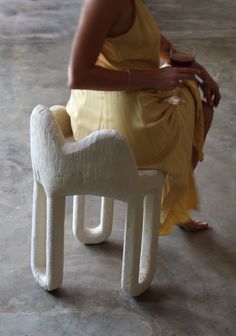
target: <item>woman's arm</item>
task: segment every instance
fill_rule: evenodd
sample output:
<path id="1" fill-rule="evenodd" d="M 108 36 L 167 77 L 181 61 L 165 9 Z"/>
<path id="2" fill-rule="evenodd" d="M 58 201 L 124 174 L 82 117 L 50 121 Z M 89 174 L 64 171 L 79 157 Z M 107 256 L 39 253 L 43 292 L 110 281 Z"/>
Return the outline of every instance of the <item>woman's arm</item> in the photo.
<path id="1" fill-rule="evenodd" d="M 116 21 L 119 19 L 126 8 L 126 0 L 115 1 L 105 0 L 86 0 L 83 9 L 79 24 L 73 41 L 72 50 L 68 71 L 68 86 L 72 89 L 86 89 L 108 91 L 133 91 L 146 89 L 171 90 L 177 86 L 180 80 L 193 79 L 198 70 L 186 68 L 174 68 L 155 70 L 150 69 L 142 70 L 122 71 L 107 69 L 96 65 L 97 58 L 102 48 L 105 39 L 108 35 Z"/>
<path id="2" fill-rule="evenodd" d="M 116 74 L 113 70 L 107 77 L 107 71 L 95 66 L 96 61 L 104 42 L 105 37 L 108 35 L 111 28 L 119 16 L 119 7 L 117 6 L 117 2 L 114 3 L 108 0 L 86 0 L 83 7 L 76 33 L 75 34 L 72 46 L 72 50 L 68 70 L 68 86 L 73 89 L 79 88 L 83 88 L 87 89 L 91 88 L 96 89 L 115 89 L 116 87 L 122 87 L 124 88 L 127 81 L 127 72 L 120 74 L 119 78 L 114 80 L 114 75 L 116 78 Z"/>

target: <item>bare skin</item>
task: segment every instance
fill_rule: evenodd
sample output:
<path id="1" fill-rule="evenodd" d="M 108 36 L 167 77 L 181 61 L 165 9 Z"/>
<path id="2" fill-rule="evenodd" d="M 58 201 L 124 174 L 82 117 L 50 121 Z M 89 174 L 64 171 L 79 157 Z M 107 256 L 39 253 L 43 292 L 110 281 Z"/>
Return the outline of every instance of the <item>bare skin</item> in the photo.
<path id="1" fill-rule="evenodd" d="M 79 24 L 73 41 L 71 57 L 68 72 L 68 86 L 72 89 L 84 89 L 112 91 L 133 91 L 145 89 L 170 90 L 174 89 L 179 84 L 179 80 L 194 80 L 196 75 L 201 75 L 201 71 L 195 67 L 191 68 L 165 68 L 158 71 L 152 69 L 142 70 L 132 70 L 130 73 L 130 82 L 128 90 L 127 87 L 128 75 L 127 71 L 119 71 L 104 68 L 96 65 L 97 58 L 102 48 L 104 41 L 107 36 L 116 36 L 125 32 L 132 26 L 134 11 L 133 0 L 122 0 L 113 2 L 109 0 L 85 0 Z M 91 41 L 94 43 L 87 43 Z"/>
<path id="2" fill-rule="evenodd" d="M 203 92 L 206 100 L 203 104 L 205 131 L 205 138 L 210 127 L 213 115 L 213 106 L 217 107 L 220 101 L 220 92 L 217 84 L 204 68 L 200 64 L 196 63 L 191 67 L 185 68 L 170 67 L 157 70 L 133 70 L 129 72 L 106 69 L 96 65 L 97 58 L 101 50 L 106 37 L 113 37 L 123 34 L 130 29 L 133 23 L 135 13 L 134 0 L 121 0 L 117 1 L 103 0 L 85 0 L 79 23 L 73 41 L 71 56 L 68 68 L 68 85 L 70 89 L 83 89 L 109 91 L 135 91 L 145 89 L 168 90 L 173 90 L 179 85 L 179 81 L 190 80 L 195 80 L 195 75 L 198 75 L 204 82 Z M 164 35 L 161 35 L 160 57 L 165 61 L 169 63 L 169 51 L 172 46 L 171 42 L 166 39 Z M 191 220 L 189 223 L 186 223 L 180 226 L 189 231 L 204 229 L 208 228 L 208 224 Z M 193 148 L 192 160 L 193 168 L 195 168 L 198 162 L 198 155 L 197 150 Z M 129 80 L 129 88 L 126 87 Z M 87 42 L 92 40 L 92 44 Z"/>

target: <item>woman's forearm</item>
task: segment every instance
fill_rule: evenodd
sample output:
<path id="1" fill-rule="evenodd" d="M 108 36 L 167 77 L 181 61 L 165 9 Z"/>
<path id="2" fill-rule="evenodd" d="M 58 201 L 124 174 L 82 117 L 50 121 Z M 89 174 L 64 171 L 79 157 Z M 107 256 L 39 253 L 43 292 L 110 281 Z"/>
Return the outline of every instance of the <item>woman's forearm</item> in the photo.
<path id="1" fill-rule="evenodd" d="M 69 66 L 68 77 L 68 86 L 72 89 L 90 90 L 109 91 L 137 91 L 146 89 L 163 90 L 172 90 L 178 86 L 179 82 L 185 80 L 194 80 L 196 74 L 199 75 L 200 71 L 193 67 L 186 68 L 182 67 L 167 67 L 159 69 L 135 70 L 137 69 L 127 70 L 115 70 L 104 68 L 100 66 L 95 66 L 90 69 L 83 69 L 71 71 Z"/>
<path id="2" fill-rule="evenodd" d="M 152 70 L 119 70 L 107 69 L 100 66 L 95 66 L 91 69 L 77 71 L 77 73 L 72 73 L 69 66 L 68 73 L 68 85 L 70 89 L 85 89 L 90 90 L 113 91 L 134 91 L 153 88 L 157 75 L 157 71 Z"/>

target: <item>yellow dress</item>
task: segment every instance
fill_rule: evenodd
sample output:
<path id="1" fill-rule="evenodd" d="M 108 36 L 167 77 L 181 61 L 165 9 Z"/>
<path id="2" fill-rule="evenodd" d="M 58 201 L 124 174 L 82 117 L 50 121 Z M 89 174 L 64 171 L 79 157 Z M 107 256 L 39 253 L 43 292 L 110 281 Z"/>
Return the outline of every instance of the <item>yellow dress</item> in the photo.
<path id="1" fill-rule="evenodd" d="M 188 222 L 189 218 L 188 210 L 198 208 L 198 199 L 191 166 L 192 145 L 196 147 L 199 153 L 200 160 L 204 159 L 202 155 L 204 127 L 201 100 L 198 88 L 194 82 L 186 81 L 179 94 L 185 99 L 186 104 L 180 105 L 170 105 L 165 98 L 171 95 L 170 91 L 145 90 L 132 92 L 114 91 L 72 90 L 67 106 L 67 111 L 70 116 L 74 137 L 79 140 L 95 130 L 110 129 L 115 129 L 125 136 L 134 153 L 139 169 L 157 169 L 167 173 L 163 191 L 161 211 L 161 225 L 160 234 L 171 234 L 173 224 Z M 160 69 L 160 31 L 154 19 L 140 0 L 135 0 L 136 13 L 133 25 L 127 33 L 111 38 L 106 38 L 101 52 L 96 64 L 111 69 Z"/>

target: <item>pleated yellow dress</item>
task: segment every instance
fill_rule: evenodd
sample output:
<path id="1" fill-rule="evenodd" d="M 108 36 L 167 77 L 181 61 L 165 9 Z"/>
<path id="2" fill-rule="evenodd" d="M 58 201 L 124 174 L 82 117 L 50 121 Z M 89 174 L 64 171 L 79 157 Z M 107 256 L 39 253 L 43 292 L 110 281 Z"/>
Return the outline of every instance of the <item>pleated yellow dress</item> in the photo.
<path id="1" fill-rule="evenodd" d="M 134 153 L 139 169 L 157 169 L 167 173 L 163 193 L 161 211 L 161 227 L 160 234 L 170 234 L 174 224 L 183 223 L 189 220 L 188 210 L 198 208 L 198 199 L 191 166 L 192 147 L 195 146 L 199 153 L 200 161 L 203 157 L 204 127 L 201 100 L 198 88 L 194 82 L 186 81 L 179 94 L 184 98 L 187 104 L 179 105 L 170 105 L 165 98 L 171 95 L 170 91 L 145 90 L 132 92 L 114 91 L 72 90 L 67 106 L 67 111 L 70 116 L 74 136 L 78 141 L 95 130 L 110 129 L 115 129 L 125 136 Z M 136 13 L 133 25 L 127 33 L 113 38 L 106 38 L 101 52 L 96 64 L 111 69 L 151 69 L 158 70 L 160 66 L 160 31 L 155 21 L 141 0 L 135 0 Z"/>

